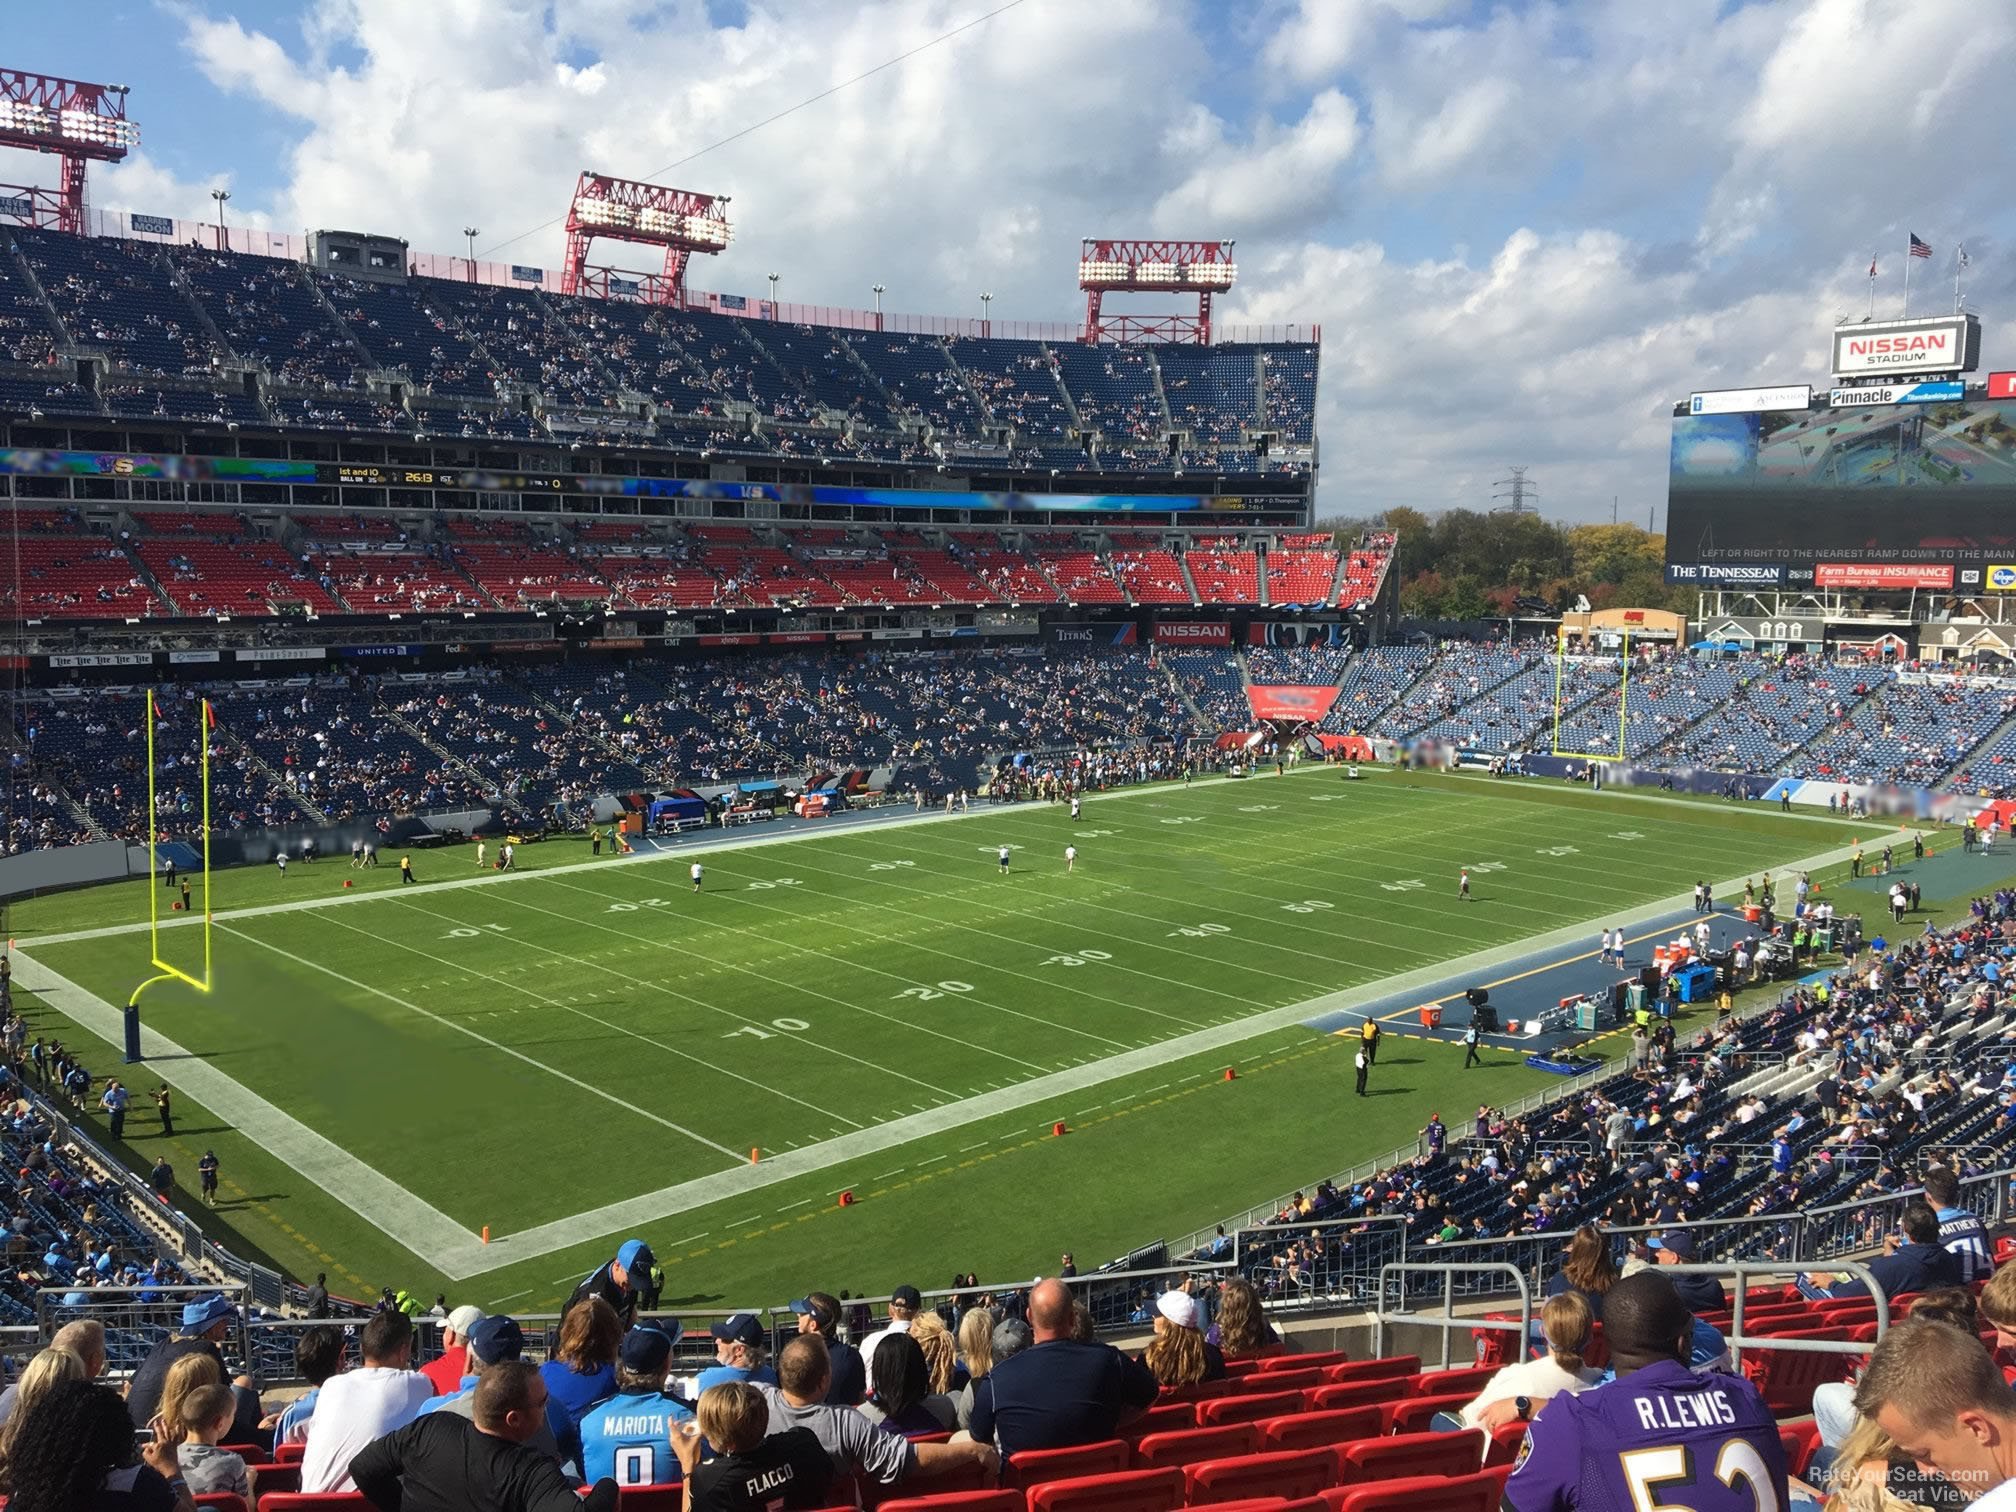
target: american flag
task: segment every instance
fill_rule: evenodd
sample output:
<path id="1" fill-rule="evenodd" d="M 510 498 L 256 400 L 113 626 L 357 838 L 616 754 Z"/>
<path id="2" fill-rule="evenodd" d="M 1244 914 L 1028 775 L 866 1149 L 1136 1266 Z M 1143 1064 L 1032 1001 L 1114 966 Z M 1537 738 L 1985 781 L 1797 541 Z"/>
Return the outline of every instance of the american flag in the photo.
<path id="1" fill-rule="evenodd" d="M 1910 256 L 1929 259 L 1933 254 L 1933 248 L 1913 233 L 1907 233 L 1909 238 L 1908 251 Z"/>

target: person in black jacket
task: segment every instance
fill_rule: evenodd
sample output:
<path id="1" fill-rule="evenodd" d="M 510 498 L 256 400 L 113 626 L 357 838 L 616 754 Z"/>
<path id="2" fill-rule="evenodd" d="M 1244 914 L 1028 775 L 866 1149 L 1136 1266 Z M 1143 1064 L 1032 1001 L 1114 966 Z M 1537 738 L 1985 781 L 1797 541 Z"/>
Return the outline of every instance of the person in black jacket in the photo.
<path id="1" fill-rule="evenodd" d="M 584 1497 L 576 1494 L 551 1458 L 526 1445 L 545 1423 L 547 1390 L 536 1366 L 523 1362 L 504 1362 L 487 1369 L 475 1389 L 473 1419 L 446 1412 L 429 1413 L 369 1444 L 350 1461 L 350 1477 L 369 1503 L 383 1512 L 616 1512 L 619 1494 L 614 1479 L 599 1479 Z"/>
<path id="2" fill-rule="evenodd" d="M 1681 1301 L 1692 1313 L 1720 1310 L 1728 1304 L 1723 1283 L 1714 1275 L 1686 1274 L 1668 1277 Z M 1646 1245 L 1656 1265 L 1689 1265 L 1697 1263 L 1697 1252 L 1693 1234 L 1686 1230 L 1675 1229 L 1647 1239 Z"/>

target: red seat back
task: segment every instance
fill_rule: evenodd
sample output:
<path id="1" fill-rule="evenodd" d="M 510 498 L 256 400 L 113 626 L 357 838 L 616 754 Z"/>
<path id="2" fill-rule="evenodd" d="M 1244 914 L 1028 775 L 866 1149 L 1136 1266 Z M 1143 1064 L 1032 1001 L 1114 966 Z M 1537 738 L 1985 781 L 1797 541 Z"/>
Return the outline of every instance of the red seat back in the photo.
<path id="1" fill-rule="evenodd" d="M 1235 1359 L 1229 1359 L 1224 1363 L 1227 1377 L 1236 1378 L 1254 1373 L 1264 1368 L 1268 1361 L 1260 1357 L 1246 1357 Z"/>
<path id="2" fill-rule="evenodd" d="M 1277 1355 L 1263 1361 L 1260 1368 L 1265 1371 L 1282 1370 L 1298 1370 L 1314 1368 L 1327 1368 L 1349 1362 L 1350 1357 L 1344 1350 L 1322 1352 Z"/>
<path id="3" fill-rule="evenodd" d="M 684 1504 L 684 1488 L 682 1484 L 669 1484 L 619 1488 L 619 1512 L 680 1512 Z"/>
<path id="4" fill-rule="evenodd" d="M 1381 1409 L 1375 1406 L 1308 1412 L 1271 1419 L 1258 1424 L 1265 1448 L 1274 1451 L 1328 1446 L 1380 1436 L 1384 1430 Z"/>
<path id="5" fill-rule="evenodd" d="M 1189 1465 L 1185 1472 L 1191 1506 L 1258 1497 L 1300 1498 L 1316 1495 L 1332 1483 L 1336 1474 L 1337 1457 L 1330 1450 L 1320 1449 L 1268 1452 Z"/>
<path id="6" fill-rule="evenodd" d="M 1340 1383 L 1411 1376 L 1420 1372 L 1420 1361 L 1417 1355 L 1404 1355 L 1348 1362 L 1326 1367 L 1326 1380 L 1332 1383 Z"/>
<path id="7" fill-rule="evenodd" d="M 368 1509 L 371 1505 L 360 1492 L 314 1493 L 283 1492 L 270 1494 L 262 1488 L 256 1488 L 258 1512 L 354 1512 L 358 1509 Z"/>
<path id="8" fill-rule="evenodd" d="M 1488 1365 L 1474 1365 L 1444 1370 L 1423 1371 L 1415 1379 L 1414 1392 L 1420 1395 L 1442 1395 L 1459 1392 L 1472 1395 L 1491 1379 L 1498 1367 Z"/>
<path id="9" fill-rule="evenodd" d="M 1175 1512 L 1184 1506 L 1186 1486 L 1182 1469 L 1173 1466 L 1044 1483 L 1027 1492 L 1028 1512 Z"/>
<path id="10" fill-rule="evenodd" d="M 1183 1387 L 1164 1387 L 1156 1400 L 1162 1404 L 1198 1402 L 1219 1398 L 1233 1393 L 1237 1389 L 1238 1381 L 1229 1378 Z"/>
<path id="11" fill-rule="evenodd" d="M 1785 1453 L 1789 1474 L 1803 1478 L 1810 1462 L 1820 1443 L 1820 1431 L 1817 1421 L 1808 1420 L 1780 1427 L 1780 1439 Z"/>
<path id="12" fill-rule="evenodd" d="M 1198 1426 L 1198 1405 L 1189 1403 L 1161 1404 L 1155 1405 L 1125 1426 L 1125 1438 L 1135 1441 L 1154 1433 L 1166 1433 L 1188 1430 Z"/>
<path id="13" fill-rule="evenodd" d="M 1469 1430 L 1462 1434 L 1442 1433 L 1419 1433 L 1351 1443 L 1340 1449 L 1341 1482 L 1349 1484 L 1370 1480 L 1386 1480 L 1425 1475 L 1466 1474 L 1481 1467 L 1483 1439 L 1482 1430 Z"/>
<path id="14" fill-rule="evenodd" d="M 1346 1485 L 1322 1492 L 1321 1499 L 1334 1512 L 1497 1512 L 1502 1494 L 1502 1482 L 1498 1475 L 1489 1471 L 1459 1476 L 1429 1475 Z"/>
<path id="15" fill-rule="evenodd" d="M 1318 1367 L 1304 1370 L 1263 1371 L 1243 1378 L 1238 1382 L 1235 1394 L 1299 1390 L 1313 1388 L 1324 1383 L 1324 1371 Z"/>
<path id="16" fill-rule="evenodd" d="M 1217 1427 L 1206 1427 L 1184 1432 L 1154 1434 L 1144 1437 L 1135 1445 L 1134 1462 L 1137 1468 L 1179 1467 L 1208 1460 L 1259 1452 L 1260 1432 L 1251 1422 Z"/>
<path id="17" fill-rule="evenodd" d="M 249 1512 L 246 1501 L 234 1492 L 211 1492 L 198 1495 L 193 1498 L 196 1507 L 214 1509 L 214 1512 Z"/>
<path id="18" fill-rule="evenodd" d="M 1002 1485 L 1007 1488 L 1022 1489 L 1049 1481 L 1126 1471 L 1132 1466 L 1132 1451 L 1127 1441 L 1115 1439 L 1086 1445 L 1046 1450 L 1026 1450 L 1015 1454 L 1002 1473 Z"/>
<path id="19" fill-rule="evenodd" d="M 879 1503 L 879 1512 L 1025 1512 L 1025 1502 L 1021 1492 L 1006 1490 L 972 1491 L 905 1498 Z M 623 1512 L 628 1512 L 629 1504 L 626 1496 L 623 1502 Z"/>
<path id="20" fill-rule="evenodd" d="M 302 1441 L 276 1445 L 273 1456 L 274 1461 L 282 1463 L 299 1462 L 305 1454 L 306 1442 Z"/>
<path id="21" fill-rule="evenodd" d="M 220 1451 L 238 1454 L 247 1466 L 255 1467 L 268 1462 L 273 1458 L 266 1450 L 256 1443 L 219 1444 Z"/>
<path id="22" fill-rule="evenodd" d="M 268 1493 L 294 1494 L 300 1492 L 301 1463 L 296 1461 L 258 1466 L 255 1472 L 255 1497 L 263 1507 Z"/>
<path id="23" fill-rule="evenodd" d="M 1200 1422 L 1207 1427 L 1236 1423 L 1252 1422 L 1302 1411 L 1304 1406 L 1303 1392 L 1297 1391 L 1241 1394 L 1201 1404 L 1198 1410 Z"/>
<path id="24" fill-rule="evenodd" d="M 1310 1408 L 1323 1410 L 1381 1404 L 1401 1399 L 1408 1393 L 1408 1377 L 1389 1377 L 1323 1385 L 1306 1393 Z"/>
<path id="25" fill-rule="evenodd" d="M 1439 1413 L 1457 1414 L 1474 1396 L 1475 1392 L 1459 1391 L 1447 1394 L 1411 1397 L 1384 1404 L 1381 1408 L 1387 1432 L 1398 1434 L 1409 1434 L 1429 1431 L 1432 1418 Z"/>
<path id="26" fill-rule="evenodd" d="M 1523 1442 L 1528 1426 L 1525 1422 L 1514 1421 L 1502 1425 L 1492 1433 L 1485 1451 L 1485 1468 L 1512 1465 Z"/>

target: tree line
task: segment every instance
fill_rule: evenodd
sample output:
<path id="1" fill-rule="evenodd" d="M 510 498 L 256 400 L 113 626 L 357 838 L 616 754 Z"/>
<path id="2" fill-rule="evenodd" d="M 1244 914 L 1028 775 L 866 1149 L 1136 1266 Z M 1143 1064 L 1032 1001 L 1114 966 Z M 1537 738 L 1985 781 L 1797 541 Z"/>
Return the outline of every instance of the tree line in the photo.
<path id="1" fill-rule="evenodd" d="M 1580 594 L 1596 609 L 1619 607 L 1690 611 L 1694 606 L 1693 590 L 1664 583 L 1665 537 L 1632 524 L 1562 525 L 1536 515 L 1453 510 L 1430 516 L 1410 507 L 1397 507 L 1372 520 L 1335 518 L 1317 522 L 1346 548 L 1369 528 L 1397 532 L 1400 605 L 1404 617 L 1423 619 L 1475 619 L 1537 613 L 1537 600 L 1556 613 L 1573 608 Z"/>

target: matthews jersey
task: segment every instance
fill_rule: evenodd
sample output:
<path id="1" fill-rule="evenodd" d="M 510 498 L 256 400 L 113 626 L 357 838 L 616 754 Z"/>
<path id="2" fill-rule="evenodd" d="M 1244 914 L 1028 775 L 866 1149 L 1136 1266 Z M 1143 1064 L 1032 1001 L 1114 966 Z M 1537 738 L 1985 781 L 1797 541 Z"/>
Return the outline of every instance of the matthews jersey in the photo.
<path id="1" fill-rule="evenodd" d="M 1696 1373 L 1680 1363 L 1663 1360 L 1596 1389 L 1552 1398 L 1532 1424 L 1503 1494 L 1504 1512 L 1679 1512 L 1780 1512 L 1787 1507 L 1787 1466 L 1776 1423 L 1753 1385 L 1739 1377 Z"/>
<path id="2" fill-rule="evenodd" d="M 1937 1209 L 1940 1243 L 1958 1262 L 1962 1284 L 1971 1285 L 1987 1279 L 1994 1271 L 1992 1252 L 1986 1231 L 1979 1218 L 1965 1208 Z"/>
<path id="3" fill-rule="evenodd" d="M 591 1484 L 604 1477 L 612 1478 L 621 1486 L 640 1486 L 678 1482 L 682 1475 L 670 1441 L 671 1425 L 694 1416 L 684 1402 L 658 1392 L 620 1393 L 602 1400 L 585 1411 L 579 1423 L 582 1477 Z"/>

